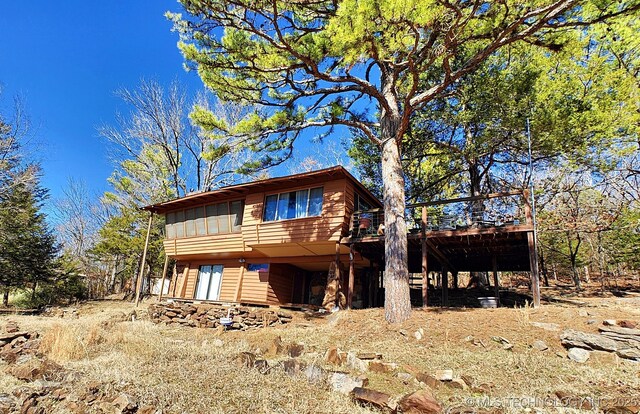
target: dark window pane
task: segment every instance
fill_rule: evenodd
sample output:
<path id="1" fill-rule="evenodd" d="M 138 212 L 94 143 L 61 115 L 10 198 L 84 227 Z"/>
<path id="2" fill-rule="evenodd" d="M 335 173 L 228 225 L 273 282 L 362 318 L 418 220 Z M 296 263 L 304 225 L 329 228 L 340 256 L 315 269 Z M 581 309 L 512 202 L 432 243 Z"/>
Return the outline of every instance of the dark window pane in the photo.
<path id="1" fill-rule="evenodd" d="M 229 216 L 228 203 L 224 202 L 226 203 L 221 203 L 217 204 L 218 214 L 218 227 L 219 233 L 229 233 Z"/>
<path id="2" fill-rule="evenodd" d="M 296 218 L 296 192 L 291 192 L 290 194 L 289 192 L 289 197 L 287 213 L 287 218 Z"/>
<path id="3" fill-rule="evenodd" d="M 240 232 L 243 218 L 243 201 L 235 201 L 230 203 L 232 232 Z"/>
<path id="4" fill-rule="evenodd" d="M 263 221 L 272 221 L 276 219 L 277 201 L 277 195 L 271 195 L 266 197 L 265 202 Z"/>
<path id="5" fill-rule="evenodd" d="M 185 216 L 184 211 L 179 211 L 177 212 L 176 213 L 176 222 L 175 226 L 176 232 L 175 231 L 176 235 L 177 238 L 184 237 L 184 226 Z"/>
<path id="6" fill-rule="evenodd" d="M 205 211 L 204 207 L 199 207 L 195 209 L 196 211 L 196 229 L 197 235 L 205 235 L 206 233 Z"/>
<path id="7" fill-rule="evenodd" d="M 217 209 L 217 205 L 207 205 L 206 208 L 207 226 L 209 234 L 217 234 L 218 232 Z"/>
<path id="8" fill-rule="evenodd" d="M 310 216 L 317 216 L 321 215 L 322 211 L 323 195 L 323 187 L 315 188 L 310 190 L 310 196 L 308 214 Z"/>
<path id="9" fill-rule="evenodd" d="M 195 224 L 195 210 L 193 209 L 189 209 L 185 211 L 186 217 L 185 224 L 186 232 L 186 236 L 194 236 L 196 235 Z"/>
<path id="10" fill-rule="evenodd" d="M 371 206 L 358 194 L 356 194 L 357 198 L 357 201 L 356 210 L 360 211 L 364 211 L 371 210 Z"/>
<path id="11" fill-rule="evenodd" d="M 175 213 L 167 213 L 166 216 L 166 238 L 171 239 L 175 238 Z"/>

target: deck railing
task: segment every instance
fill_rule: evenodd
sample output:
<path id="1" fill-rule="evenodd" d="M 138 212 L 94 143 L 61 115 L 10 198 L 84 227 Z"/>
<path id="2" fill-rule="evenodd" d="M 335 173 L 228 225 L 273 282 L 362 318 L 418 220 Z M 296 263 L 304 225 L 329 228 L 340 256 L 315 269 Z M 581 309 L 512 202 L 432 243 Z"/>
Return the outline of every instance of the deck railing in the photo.
<path id="1" fill-rule="evenodd" d="M 406 205 L 405 216 L 408 232 L 417 234 L 423 230 L 423 224 L 425 232 L 436 231 L 445 231 L 484 228 L 524 225 L 531 221 L 531 211 L 528 198 L 528 190 L 510 192 L 496 193 L 478 196 L 428 202 Z M 371 237 L 384 235 L 384 210 L 379 208 L 365 211 L 357 211 L 352 214 L 350 227 L 351 237 Z"/>

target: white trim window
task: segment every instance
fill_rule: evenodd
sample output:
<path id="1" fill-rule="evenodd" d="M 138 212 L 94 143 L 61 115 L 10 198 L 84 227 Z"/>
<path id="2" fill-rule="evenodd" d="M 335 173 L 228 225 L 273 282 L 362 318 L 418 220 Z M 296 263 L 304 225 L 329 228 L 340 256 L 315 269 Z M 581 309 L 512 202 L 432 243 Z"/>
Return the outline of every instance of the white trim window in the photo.
<path id="1" fill-rule="evenodd" d="M 323 194 L 323 188 L 320 187 L 306 189 L 269 195 L 265 199 L 265 205 L 263 215 L 263 221 L 273 221 L 297 218 L 320 216 L 322 212 Z"/>
<path id="2" fill-rule="evenodd" d="M 199 267 L 198 278 L 195 299 L 200 300 L 218 300 L 219 298 L 223 269 L 223 265 L 204 265 Z"/>

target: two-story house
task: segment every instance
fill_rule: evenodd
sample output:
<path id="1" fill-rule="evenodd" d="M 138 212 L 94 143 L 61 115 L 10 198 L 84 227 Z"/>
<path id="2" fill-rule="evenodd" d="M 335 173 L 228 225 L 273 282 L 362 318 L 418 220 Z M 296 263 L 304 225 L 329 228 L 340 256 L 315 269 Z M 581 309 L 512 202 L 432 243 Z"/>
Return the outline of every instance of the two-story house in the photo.
<path id="1" fill-rule="evenodd" d="M 169 288 L 169 296 L 187 299 L 271 304 L 304 303 L 320 304 L 324 293 L 324 286 L 330 264 L 338 259 L 344 264 L 350 263 L 350 248 L 340 243 L 341 239 L 348 236 L 351 213 L 355 210 L 365 210 L 382 207 L 381 203 L 357 180 L 341 166 L 316 171 L 230 186 L 211 191 L 193 194 L 166 202 L 145 207 L 148 211 L 165 216 L 166 224 L 165 253 L 177 262 Z M 370 269 L 371 263 L 357 253 L 353 253 L 352 262 L 356 269 Z"/>

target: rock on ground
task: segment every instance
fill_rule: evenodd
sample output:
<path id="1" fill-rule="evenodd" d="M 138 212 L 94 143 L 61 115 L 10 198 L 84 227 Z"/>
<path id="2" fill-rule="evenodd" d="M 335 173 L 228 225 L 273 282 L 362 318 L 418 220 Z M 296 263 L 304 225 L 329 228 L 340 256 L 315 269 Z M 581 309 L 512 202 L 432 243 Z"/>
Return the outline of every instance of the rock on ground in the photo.
<path id="1" fill-rule="evenodd" d="M 409 414 L 437 414 L 442 412 L 442 408 L 438 402 L 433 397 L 430 393 L 425 390 L 420 390 L 405 396 L 399 401 L 398 406 L 402 411 L 402 413 Z"/>
<path id="2" fill-rule="evenodd" d="M 589 359 L 590 355 L 589 351 L 586 350 L 581 348 L 577 348 L 573 347 L 575 348 L 569 348 L 568 353 L 568 358 L 576 362 L 580 363 L 584 363 Z"/>

